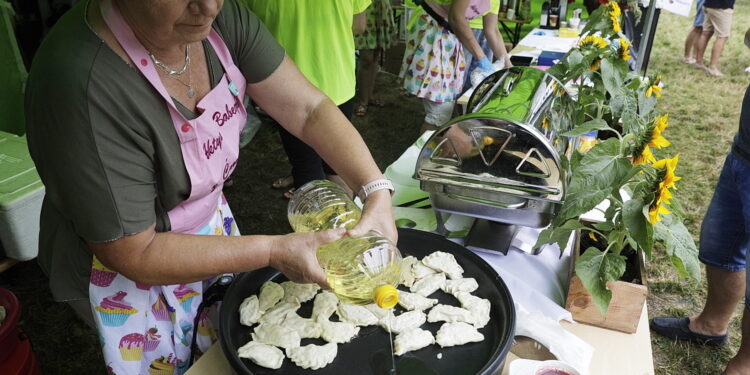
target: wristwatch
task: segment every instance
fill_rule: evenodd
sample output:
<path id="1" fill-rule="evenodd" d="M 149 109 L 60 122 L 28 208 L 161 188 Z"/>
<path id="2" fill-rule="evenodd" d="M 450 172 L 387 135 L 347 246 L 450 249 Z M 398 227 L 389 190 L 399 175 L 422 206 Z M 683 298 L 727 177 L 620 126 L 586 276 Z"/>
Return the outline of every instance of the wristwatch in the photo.
<path id="1" fill-rule="evenodd" d="M 381 190 L 386 189 L 390 190 L 392 196 L 393 192 L 394 194 L 395 189 L 391 181 L 387 179 L 377 179 L 370 182 L 361 187 L 361 188 L 357 193 L 357 197 L 364 203 L 366 198 L 371 194 L 377 191 Z"/>

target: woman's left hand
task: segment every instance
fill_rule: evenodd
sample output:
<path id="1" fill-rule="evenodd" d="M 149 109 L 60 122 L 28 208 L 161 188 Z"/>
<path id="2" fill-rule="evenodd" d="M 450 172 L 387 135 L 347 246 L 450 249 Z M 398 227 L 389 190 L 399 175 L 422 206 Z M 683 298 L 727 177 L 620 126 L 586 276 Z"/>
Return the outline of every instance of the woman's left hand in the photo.
<path id="1" fill-rule="evenodd" d="M 396 245 L 398 237 L 392 210 L 391 196 L 389 191 L 384 189 L 375 192 L 369 195 L 365 201 L 361 218 L 358 224 L 347 233 L 351 236 L 356 237 L 363 235 L 369 231 L 374 230 L 382 234 Z"/>

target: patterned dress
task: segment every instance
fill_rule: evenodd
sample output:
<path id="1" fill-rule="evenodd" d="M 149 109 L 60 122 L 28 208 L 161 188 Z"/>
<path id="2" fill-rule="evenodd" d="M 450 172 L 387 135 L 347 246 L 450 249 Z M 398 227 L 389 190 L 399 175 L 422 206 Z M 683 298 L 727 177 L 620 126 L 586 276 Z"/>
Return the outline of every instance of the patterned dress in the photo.
<path id="1" fill-rule="evenodd" d="M 216 278 L 185 284 L 157 286 L 139 284 L 108 268 L 94 256 L 90 281 L 90 294 L 107 296 L 90 301 L 100 336 L 100 343 L 111 374 L 120 375 L 134 374 L 181 375 L 187 372 L 193 334 L 198 335 L 196 339 L 199 351 L 204 354 L 216 339 L 216 332 L 208 316 L 216 314 L 216 306 L 203 312 L 198 318 L 197 328 L 193 324 L 204 292 Z M 211 221 L 195 234 L 202 235 L 237 236 L 241 235 L 223 193 L 218 207 Z"/>
<path id="2" fill-rule="evenodd" d="M 455 34 L 445 29 L 426 13 L 421 12 L 413 17 L 418 17 L 408 32 L 406 48 L 399 77 L 403 82 L 403 86 L 407 92 L 421 98 L 437 103 L 450 102 L 461 92 L 466 65 L 462 46 Z"/>
<path id="3" fill-rule="evenodd" d="M 366 28 L 363 34 L 355 35 L 355 43 L 356 49 L 360 50 L 389 49 L 395 38 L 396 27 L 390 2 L 390 0 L 373 0 L 371 6 L 366 9 Z"/>

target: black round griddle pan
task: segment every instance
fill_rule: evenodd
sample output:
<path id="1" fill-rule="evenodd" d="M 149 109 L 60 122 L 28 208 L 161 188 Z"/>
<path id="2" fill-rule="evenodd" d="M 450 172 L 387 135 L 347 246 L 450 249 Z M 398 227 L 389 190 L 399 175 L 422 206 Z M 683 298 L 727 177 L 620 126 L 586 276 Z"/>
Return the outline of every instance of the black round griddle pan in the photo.
<path id="1" fill-rule="evenodd" d="M 450 375 L 473 374 L 495 374 L 501 370 L 506 356 L 511 346 L 515 328 L 515 313 L 512 298 L 506 285 L 489 264 L 469 250 L 438 235 L 426 232 L 401 228 L 399 234 L 398 247 L 404 256 L 412 255 L 420 259 L 437 250 L 452 253 L 464 270 L 464 277 L 474 277 L 480 286 L 473 294 L 491 301 L 491 321 L 479 330 L 485 337 L 485 341 L 454 347 L 442 348 L 435 344 L 419 350 L 395 357 L 397 375 L 441 374 Z M 334 374 L 391 375 L 392 364 L 389 334 L 379 326 L 362 327 L 358 335 L 351 342 L 338 345 L 338 355 L 330 365 L 316 371 L 304 370 L 286 358 L 278 371 L 264 368 L 237 356 L 237 349 L 249 341 L 252 328 L 240 325 L 238 309 L 241 303 L 248 296 L 259 293 L 260 286 L 269 279 L 278 282 L 286 281 L 285 277 L 276 270 L 268 268 L 241 274 L 227 290 L 220 312 L 220 342 L 225 355 L 233 368 L 239 374 L 275 374 Z M 459 302 L 451 295 L 439 290 L 429 297 L 438 299 L 440 303 L 460 306 Z M 303 304 L 297 314 L 309 318 L 312 308 L 312 300 Z M 421 328 L 430 330 L 434 335 L 443 322 L 424 324 Z M 326 343 L 320 339 L 302 339 L 302 345 Z M 397 307 L 397 315 L 402 309 Z"/>

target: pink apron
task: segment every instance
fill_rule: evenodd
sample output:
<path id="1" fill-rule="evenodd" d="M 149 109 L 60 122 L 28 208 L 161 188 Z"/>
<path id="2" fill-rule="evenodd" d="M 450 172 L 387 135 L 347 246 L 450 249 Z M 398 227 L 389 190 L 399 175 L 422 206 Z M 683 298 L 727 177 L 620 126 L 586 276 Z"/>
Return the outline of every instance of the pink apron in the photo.
<path id="1" fill-rule="evenodd" d="M 182 155 L 191 182 L 191 192 L 189 198 L 168 212 L 172 232 L 194 234 L 219 235 L 240 235 L 222 192 L 223 184 L 235 168 L 239 153 L 239 136 L 246 119 L 246 112 L 242 102 L 246 86 L 244 77 L 235 65 L 225 44 L 215 31 L 211 30 L 208 40 L 217 54 L 226 73 L 219 82 L 197 105 L 200 114 L 195 120 L 188 120 L 179 111 L 163 84 L 149 56 L 121 15 L 115 4 L 105 0 L 102 5 L 104 20 L 136 67 L 164 99 L 180 142 Z M 182 374 L 186 371 L 192 338 L 197 331 L 199 348 L 204 352 L 215 339 L 215 332 L 203 313 L 196 328 L 193 323 L 205 289 L 210 285 L 208 281 L 176 285 L 154 286 L 138 284 L 105 267 L 94 256 L 89 289 L 89 297 L 103 348 L 104 358 L 110 372 L 119 375 L 133 374 L 150 375 Z"/>

